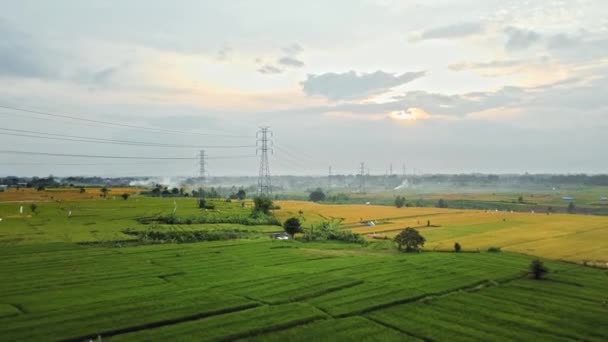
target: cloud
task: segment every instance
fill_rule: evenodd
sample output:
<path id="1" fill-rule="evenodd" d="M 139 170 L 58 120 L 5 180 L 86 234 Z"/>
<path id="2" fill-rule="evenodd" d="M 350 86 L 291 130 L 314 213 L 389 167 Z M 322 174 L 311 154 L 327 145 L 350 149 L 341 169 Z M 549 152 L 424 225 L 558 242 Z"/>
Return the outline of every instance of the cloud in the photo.
<path id="1" fill-rule="evenodd" d="M 231 47 L 225 46 L 218 51 L 216 58 L 220 61 L 224 61 L 229 60 L 233 51 Z"/>
<path id="2" fill-rule="evenodd" d="M 507 36 L 507 40 L 505 45 L 505 49 L 513 51 L 520 50 L 524 50 L 539 42 L 541 39 L 541 35 L 536 32 L 529 30 L 509 26 L 504 29 L 504 32 Z"/>
<path id="3" fill-rule="evenodd" d="M 303 48 L 298 44 L 292 44 L 292 45 L 285 47 L 282 48 L 282 51 L 289 56 L 294 56 L 302 52 L 303 50 Z"/>
<path id="4" fill-rule="evenodd" d="M 264 74 L 279 74 L 283 72 L 283 70 L 276 67 L 275 66 L 266 64 L 267 65 L 265 65 L 258 69 L 258 72 Z"/>
<path id="5" fill-rule="evenodd" d="M 437 39 L 451 39 L 460 38 L 480 34 L 485 32 L 485 26 L 478 22 L 467 22 L 465 23 L 461 23 L 429 29 L 415 34 L 410 37 L 410 41 Z"/>
<path id="6" fill-rule="evenodd" d="M 305 65 L 304 62 L 292 57 L 283 57 L 278 60 L 279 65 L 280 64 L 289 67 L 293 67 L 298 68 L 302 67 Z"/>
<path id="7" fill-rule="evenodd" d="M 54 71 L 47 62 L 51 54 L 40 44 L 28 35 L 13 29 L 5 22 L 0 19 L 0 76 L 4 76 L 34 78 L 45 78 L 53 75 Z"/>
<path id="8" fill-rule="evenodd" d="M 317 95 L 323 96 L 331 100 L 363 99 L 373 95 L 380 94 L 387 91 L 392 88 L 412 81 L 425 75 L 425 71 L 417 72 L 410 72 L 399 75 L 378 71 L 371 73 L 363 73 L 359 74 L 353 71 L 342 73 L 328 73 L 316 75 L 312 74 L 308 75 L 306 80 L 301 83 L 302 88 L 306 95 L 312 96 Z"/>

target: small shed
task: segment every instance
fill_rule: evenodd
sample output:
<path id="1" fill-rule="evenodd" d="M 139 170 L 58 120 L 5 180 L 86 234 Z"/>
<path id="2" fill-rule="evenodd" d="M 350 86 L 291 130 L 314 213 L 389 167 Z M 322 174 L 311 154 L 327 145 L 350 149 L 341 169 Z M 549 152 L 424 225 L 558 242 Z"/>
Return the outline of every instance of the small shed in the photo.
<path id="1" fill-rule="evenodd" d="M 286 240 L 290 239 L 290 235 L 284 232 L 279 232 L 281 233 L 271 233 L 270 235 L 271 239 L 276 240 Z"/>

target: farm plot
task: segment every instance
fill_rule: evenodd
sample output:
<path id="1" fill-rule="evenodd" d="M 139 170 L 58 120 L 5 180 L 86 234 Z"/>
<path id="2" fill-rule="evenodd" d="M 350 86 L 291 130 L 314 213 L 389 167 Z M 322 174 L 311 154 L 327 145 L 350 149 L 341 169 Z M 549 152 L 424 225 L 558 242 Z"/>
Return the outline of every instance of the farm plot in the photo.
<path id="1" fill-rule="evenodd" d="M 486 250 L 490 247 L 498 247 L 503 250 L 556 259 L 578 262 L 584 261 L 597 265 L 608 265 L 608 217 L 583 215 L 518 213 L 490 211 L 425 208 L 395 208 L 378 206 L 346 205 L 323 205 L 304 202 L 287 201 L 281 203 L 282 208 L 287 208 L 287 212 L 281 214 L 292 213 L 302 209 L 305 227 L 330 217 L 344 217 L 343 227 L 357 233 L 379 238 L 392 238 L 406 227 L 416 227 L 427 240 L 426 250 L 452 250 L 455 242 L 459 242 L 466 251 Z M 377 225 L 371 226 L 361 222 L 374 221 Z"/>
<path id="2" fill-rule="evenodd" d="M 244 240 L 177 245 L 173 244 L 115 248 L 87 247 L 67 243 L 6 246 L 0 250 L 0 276 L 3 280 L 0 293 L 0 335 L 9 340 L 79 340 L 99 336 L 120 340 L 180 339 L 217 340 L 244 338 L 269 339 L 298 335 L 303 339 L 323 340 L 332 326 L 354 327 L 335 335 L 345 337 L 386 336 L 387 340 L 427 339 L 442 333 L 441 329 L 414 331 L 404 328 L 403 322 L 426 322 L 427 326 L 446 324 L 436 311 L 407 321 L 389 321 L 386 317 L 399 318 L 402 313 L 427 308 L 422 303 L 480 296 L 489 298 L 485 309 L 488 313 L 485 329 L 501 329 L 502 319 L 498 311 L 492 316 L 494 301 L 509 297 L 515 309 L 527 314 L 526 302 L 533 303 L 538 297 L 568 313 L 571 324 L 555 330 L 576 330 L 569 337 L 595 337 L 580 333 L 604 320 L 601 306 L 587 314 L 576 314 L 577 306 L 599 304 L 605 273 L 568 264 L 550 263 L 553 274 L 550 281 L 535 282 L 521 279 L 530 260 L 524 256 L 505 253 L 428 253 L 405 255 L 339 243 L 312 243 L 257 241 Z M 487 337 L 473 328 L 467 328 L 465 336 Z M 521 336 L 547 336 L 532 330 L 524 330 Z M 474 325 L 473 316 L 460 315 L 464 323 Z M 563 322 L 548 320 L 542 324 L 547 328 Z M 598 336 L 606 336 L 603 330 L 597 330 Z M 497 291 L 512 289 L 507 295 Z M 469 293 L 485 286 L 493 287 Z M 583 290 L 570 292 L 570 287 Z"/>

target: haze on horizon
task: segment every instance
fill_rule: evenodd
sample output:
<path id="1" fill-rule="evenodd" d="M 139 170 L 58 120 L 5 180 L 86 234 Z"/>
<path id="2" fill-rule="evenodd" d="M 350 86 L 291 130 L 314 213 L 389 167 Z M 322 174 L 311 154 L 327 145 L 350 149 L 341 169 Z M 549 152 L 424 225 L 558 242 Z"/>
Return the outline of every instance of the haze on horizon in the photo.
<path id="1" fill-rule="evenodd" d="M 353 174 L 364 161 L 373 174 L 383 174 L 392 163 L 397 174 L 404 163 L 410 172 L 463 173 L 474 172 L 497 173 L 606 173 L 608 165 L 604 150 L 608 142 L 608 3 L 600 0 L 544 1 L 497 0 L 409 1 L 373 0 L 349 1 L 167 1 L 151 0 L 113 1 L 0 1 L 0 150 L 85 155 L 192 158 L 181 160 L 157 160 L 105 159 L 0 153 L 0 175 L 197 176 L 199 145 L 207 146 L 209 175 L 257 175 L 258 165 L 255 144 L 257 127 L 270 126 L 274 132 L 274 154 L 270 161 L 272 174 L 322 175 L 331 164 L 335 173 Z M 71 137 L 156 143 L 156 146 L 92 143 Z M 136 129 L 131 126 L 157 128 L 165 131 Z"/>

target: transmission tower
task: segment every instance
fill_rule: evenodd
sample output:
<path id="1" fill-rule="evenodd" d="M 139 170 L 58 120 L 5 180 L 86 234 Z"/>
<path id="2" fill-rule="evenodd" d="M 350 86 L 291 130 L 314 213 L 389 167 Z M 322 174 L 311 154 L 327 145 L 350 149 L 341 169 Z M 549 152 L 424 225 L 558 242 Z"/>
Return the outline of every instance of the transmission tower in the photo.
<path id="1" fill-rule="evenodd" d="M 331 190 L 332 184 L 332 166 L 329 166 L 328 181 L 328 189 Z"/>
<path id="2" fill-rule="evenodd" d="M 268 152 L 273 153 L 272 132 L 269 127 L 260 127 L 260 128 L 256 135 L 257 140 L 256 144 L 257 148 L 256 153 L 260 153 L 260 160 L 258 184 L 258 196 L 270 196 L 272 192 L 269 165 Z"/>
<path id="3" fill-rule="evenodd" d="M 204 186 L 204 185 L 206 181 L 206 154 L 205 150 L 201 150 L 199 156 L 200 167 L 199 172 L 200 183 L 200 187 L 201 193 Z"/>
<path id="4" fill-rule="evenodd" d="M 359 175 L 360 177 L 359 192 L 362 193 L 364 192 L 365 188 L 365 164 L 366 163 L 362 162 L 360 164 L 360 171 Z"/>

